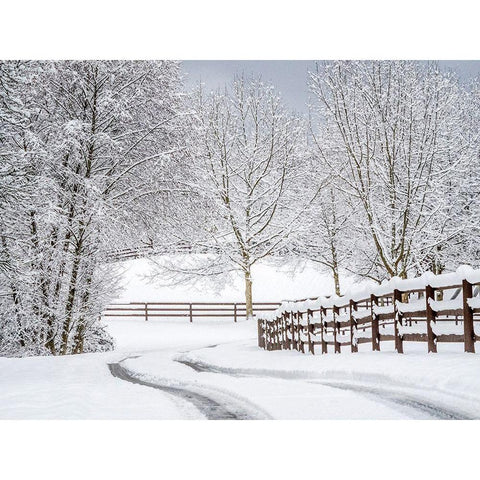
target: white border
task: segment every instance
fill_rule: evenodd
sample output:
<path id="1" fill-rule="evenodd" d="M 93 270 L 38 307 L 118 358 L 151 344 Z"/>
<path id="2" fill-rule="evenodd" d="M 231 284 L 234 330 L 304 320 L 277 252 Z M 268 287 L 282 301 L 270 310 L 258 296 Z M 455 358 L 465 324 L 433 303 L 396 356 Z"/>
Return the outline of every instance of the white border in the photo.
<path id="1" fill-rule="evenodd" d="M 0 26 L 0 58 L 66 59 L 70 58 L 191 59 L 302 59 L 363 58 L 456 59 L 478 59 L 478 18 L 474 0 L 458 0 L 453 3 L 440 0 L 404 0 L 400 2 L 387 2 L 383 0 L 339 0 L 335 1 L 305 0 L 286 1 L 248 0 L 237 1 L 219 0 L 177 0 L 173 1 L 149 0 L 85 0 L 67 3 L 63 0 L 18 0 L 3 2 L 0 12 L 2 19 Z"/>
<path id="2" fill-rule="evenodd" d="M 41 480 L 70 479 L 113 479 L 220 479 L 224 480 L 329 478 L 388 479 L 470 478 L 475 468 L 478 422 L 419 421 L 263 421 L 256 422 L 214 421 L 55 421 L 11 422 L 0 422 L 0 449 L 2 461 L 2 477 L 11 480 L 32 478 Z"/>
<path id="3" fill-rule="evenodd" d="M 298 0 L 294 2 L 249 0 L 238 1 L 216 0 L 166 2 L 138 0 L 134 2 L 90 0 L 68 4 L 64 1 L 18 1 L 1 4 L 0 58 L 62 59 L 71 58 L 268 59 L 390 58 L 432 59 L 478 59 L 478 20 L 473 1 L 458 0 L 454 2 L 408 0 L 392 2 L 366 0 L 325 2 Z M 184 479 L 320 478 L 329 475 L 339 478 L 395 479 L 448 477 L 455 478 L 470 477 L 475 468 L 478 422 L 346 421 L 324 422 L 315 421 L 233 422 L 144 422 L 57 421 L 25 422 L 2 421 L 0 427 L 1 477 L 9 479 L 145 479 L 149 478 Z"/>

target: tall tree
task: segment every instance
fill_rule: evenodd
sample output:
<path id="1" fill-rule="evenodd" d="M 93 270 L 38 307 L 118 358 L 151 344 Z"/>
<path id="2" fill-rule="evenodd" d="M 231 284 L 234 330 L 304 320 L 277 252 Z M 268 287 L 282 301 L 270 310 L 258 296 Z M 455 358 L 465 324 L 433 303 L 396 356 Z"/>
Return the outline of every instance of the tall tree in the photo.
<path id="1" fill-rule="evenodd" d="M 304 207 L 297 182 L 302 172 L 302 156 L 303 126 L 300 120 L 288 112 L 272 87 L 258 80 L 240 77 L 235 79 L 230 88 L 205 96 L 200 91 L 196 100 L 195 114 L 192 118 L 189 171 L 177 185 L 188 190 L 181 203 L 181 208 L 172 218 L 172 234 L 179 240 L 187 240 L 196 252 L 206 252 L 210 254 L 196 257 L 194 263 L 182 269 L 170 264 L 171 271 L 185 278 L 194 278 L 200 275 L 217 275 L 233 271 L 241 272 L 245 282 L 246 316 L 252 318 L 252 266 L 283 248 Z"/>
<path id="2" fill-rule="evenodd" d="M 326 151 L 332 141 L 324 143 L 322 159 L 328 164 L 341 153 L 341 162 L 331 166 L 337 171 L 339 181 L 336 186 L 360 205 L 363 213 L 355 228 L 357 234 L 368 240 L 372 254 L 362 252 L 361 258 L 370 258 L 372 263 L 363 266 L 363 273 L 379 280 L 396 275 L 406 277 L 409 270 L 418 266 L 422 250 L 432 233 L 447 238 L 436 226 L 432 219 L 438 208 L 431 210 L 431 199 L 440 194 L 444 179 L 454 173 L 462 147 L 456 109 L 459 97 L 458 83 L 451 75 L 440 72 L 435 64 L 424 65 L 418 62 L 397 61 L 393 62 L 339 62 L 325 62 L 311 77 L 311 90 L 318 102 L 317 108 L 324 121 L 331 127 L 328 133 L 334 137 L 334 152 Z M 423 249 L 422 257 L 428 253 Z"/>

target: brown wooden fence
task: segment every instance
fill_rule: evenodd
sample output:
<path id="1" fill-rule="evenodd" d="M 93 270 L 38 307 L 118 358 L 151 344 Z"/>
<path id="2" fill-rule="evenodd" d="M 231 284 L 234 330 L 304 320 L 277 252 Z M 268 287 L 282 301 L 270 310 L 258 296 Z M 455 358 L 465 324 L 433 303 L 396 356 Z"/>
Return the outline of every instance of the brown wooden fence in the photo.
<path id="1" fill-rule="evenodd" d="M 232 318 L 235 323 L 240 318 L 245 318 L 246 314 L 246 308 L 245 303 L 224 302 L 222 303 L 194 302 L 190 303 L 182 302 L 131 302 L 129 303 L 117 303 L 109 305 L 103 313 L 102 317 L 129 318 L 136 318 L 140 317 L 147 321 L 151 318 L 176 318 L 181 317 L 188 318 L 191 323 L 194 318 Z M 275 311 L 281 303 L 263 302 L 254 302 L 253 307 L 255 317 L 260 313 Z"/>
<path id="2" fill-rule="evenodd" d="M 437 352 L 437 344 L 444 342 L 463 342 L 465 352 L 475 352 L 475 342 L 480 339 L 480 282 L 474 283 L 464 280 L 460 283 L 435 288 L 430 286 L 414 289 L 395 290 L 379 295 L 371 295 L 367 298 L 356 300 L 338 297 L 333 301 L 316 299 L 285 303 L 274 313 L 274 318 L 258 320 L 258 346 L 267 350 L 293 349 L 305 353 L 315 354 L 318 346 L 324 355 L 330 349 L 339 354 L 344 346 L 352 352 L 357 352 L 359 344 L 368 343 L 373 351 L 379 351 L 383 342 L 392 340 L 398 353 L 403 353 L 404 342 L 426 342 L 428 352 Z"/>

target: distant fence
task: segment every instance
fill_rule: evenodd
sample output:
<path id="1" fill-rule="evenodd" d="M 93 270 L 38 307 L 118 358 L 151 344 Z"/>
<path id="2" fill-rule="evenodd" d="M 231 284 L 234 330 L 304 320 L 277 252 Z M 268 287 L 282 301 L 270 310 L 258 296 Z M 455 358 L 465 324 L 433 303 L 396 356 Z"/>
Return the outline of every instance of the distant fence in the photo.
<path id="1" fill-rule="evenodd" d="M 195 254 L 204 254 L 211 253 L 216 254 L 221 253 L 221 249 L 216 246 L 212 246 L 208 247 L 204 246 L 192 245 L 186 242 L 178 242 L 165 245 L 153 246 L 153 244 L 145 245 L 120 249 L 113 249 L 107 252 L 106 261 L 108 263 L 122 262 L 128 260 L 140 258 L 150 257 L 158 255 Z M 283 249 L 276 252 L 274 256 L 278 256 L 281 257 L 290 254 L 295 253 L 295 251 L 291 249 Z"/>
<path id="2" fill-rule="evenodd" d="M 127 260 L 148 257 L 158 255 L 178 254 L 197 253 L 206 253 L 202 252 L 194 251 L 190 245 L 184 242 L 180 242 L 165 246 L 141 245 L 136 247 L 112 250 L 107 253 L 106 259 L 107 263 L 120 262 Z"/>
<path id="3" fill-rule="evenodd" d="M 360 344 L 369 343 L 373 351 L 379 351 L 382 341 L 393 341 L 397 352 L 402 354 L 404 342 L 426 342 L 428 352 L 437 352 L 437 344 L 444 342 L 463 342 L 465 352 L 475 352 L 475 344 L 480 338 L 480 270 L 460 269 L 456 273 L 440 275 L 427 274 L 415 279 L 402 280 L 395 278 L 369 291 L 340 297 L 322 297 L 292 302 L 284 302 L 270 317 L 258 320 L 258 346 L 267 350 L 293 349 L 314 354 L 318 345 L 324 355 L 331 347 L 335 353 L 340 353 L 343 347 L 348 347 L 351 352 L 357 352 Z"/>
<path id="4" fill-rule="evenodd" d="M 197 302 L 188 303 L 184 302 L 131 302 L 129 303 L 117 303 L 109 305 L 101 317 L 136 318 L 140 317 L 147 321 L 151 318 L 176 318 L 181 317 L 188 318 L 191 323 L 194 318 L 232 318 L 235 323 L 237 319 L 246 317 L 246 303 L 223 302 L 219 303 Z M 259 313 L 271 312 L 277 309 L 280 303 L 264 302 L 256 302 L 252 304 L 255 317 Z"/>

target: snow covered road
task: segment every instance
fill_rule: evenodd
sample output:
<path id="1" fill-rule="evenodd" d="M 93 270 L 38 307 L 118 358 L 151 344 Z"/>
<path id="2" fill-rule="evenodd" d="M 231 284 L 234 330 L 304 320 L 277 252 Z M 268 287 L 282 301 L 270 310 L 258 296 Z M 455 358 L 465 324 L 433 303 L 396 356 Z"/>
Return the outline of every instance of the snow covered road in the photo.
<path id="1" fill-rule="evenodd" d="M 356 392 L 372 398 L 383 403 L 399 405 L 406 414 L 413 418 L 423 418 L 423 413 L 428 418 L 436 419 L 463 420 L 474 419 L 470 415 L 441 406 L 424 399 L 412 395 L 401 390 L 394 390 L 386 388 L 361 385 L 353 383 L 323 380 L 310 380 L 308 375 L 305 381 L 316 384 L 348 391 Z M 241 370 L 224 369 L 211 365 L 205 363 L 179 359 L 178 362 L 188 366 L 198 372 L 207 372 L 216 373 L 241 377 L 245 376 L 250 377 L 277 378 L 281 378 L 281 373 L 273 371 L 268 374 L 264 372 L 260 371 L 256 374 L 252 372 L 245 373 Z M 285 378 L 288 382 L 292 380 L 292 376 L 287 374 Z"/>
<path id="2" fill-rule="evenodd" d="M 287 419 L 471 419 L 480 417 L 478 410 L 475 405 L 460 396 L 443 392 L 430 392 L 418 385 L 397 385 L 384 380 L 362 381 L 345 378 L 340 382 L 338 372 L 327 375 L 292 370 L 238 369 L 206 363 L 197 359 L 207 352 L 213 357 L 217 348 L 217 361 L 225 358 L 224 349 L 233 350 L 242 346 L 242 341 L 203 349 L 197 349 L 177 355 L 165 352 L 150 353 L 127 362 L 131 374 L 154 384 L 169 385 L 179 385 L 187 389 L 195 388 L 216 393 L 221 392 L 230 394 L 226 406 L 233 396 L 244 401 L 247 399 L 272 418 Z"/>
<path id="3" fill-rule="evenodd" d="M 145 381 L 140 379 L 130 372 L 119 363 L 108 364 L 111 374 L 115 377 L 128 382 L 157 389 L 181 399 L 194 405 L 199 411 L 203 415 L 210 420 L 241 420 L 264 419 L 270 418 L 251 405 L 246 408 L 235 399 L 229 398 L 227 394 L 220 399 L 213 398 L 218 396 L 218 394 L 208 394 L 196 392 L 194 386 L 189 388 L 183 387 L 176 387 Z"/>
<path id="4" fill-rule="evenodd" d="M 461 419 L 480 418 L 480 355 L 449 353 L 429 355 L 412 352 L 401 355 L 385 352 L 317 356 L 303 355 L 296 352 L 265 352 L 256 347 L 256 325 L 252 322 L 206 321 L 192 324 L 180 321 L 133 321 L 119 320 L 109 322 L 109 328 L 117 341 L 117 350 L 109 353 L 43 358 L 0 359 L 0 418 L 144 419 Z"/>

